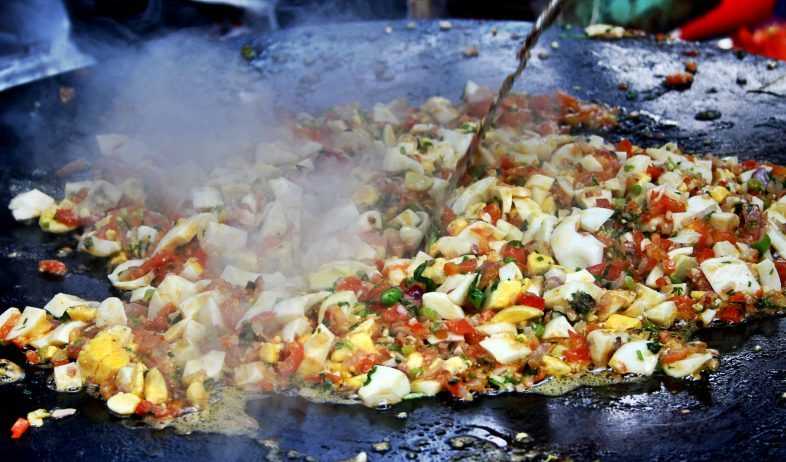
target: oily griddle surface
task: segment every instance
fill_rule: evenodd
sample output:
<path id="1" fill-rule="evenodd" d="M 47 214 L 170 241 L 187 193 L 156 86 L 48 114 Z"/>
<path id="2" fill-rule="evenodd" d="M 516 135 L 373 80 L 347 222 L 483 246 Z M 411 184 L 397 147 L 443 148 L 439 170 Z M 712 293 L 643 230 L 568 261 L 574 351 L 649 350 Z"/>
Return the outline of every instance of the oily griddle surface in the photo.
<path id="1" fill-rule="evenodd" d="M 0 432 L 6 432 L 15 419 L 38 407 L 77 407 L 78 416 L 50 422 L 15 442 L 0 436 L 0 453 L 8 460 L 213 460 L 307 459 L 340 460 L 365 451 L 372 460 L 542 460 L 550 453 L 581 460 L 754 460 L 783 459 L 786 455 L 786 319 L 771 319 L 738 327 L 705 331 L 700 336 L 722 351 L 720 370 L 701 382 L 686 383 L 653 378 L 637 384 L 574 391 L 561 397 L 505 395 L 461 403 L 441 398 L 404 403 L 384 412 L 349 406 L 313 404 L 297 398 L 278 397 L 251 403 L 248 410 L 260 421 L 259 439 L 200 434 L 181 436 L 169 431 L 125 428 L 106 413 L 104 404 L 82 394 L 62 395 L 46 388 L 47 370 L 28 369 L 26 382 L 0 387 Z M 658 44 L 649 39 L 604 42 L 583 40 L 575 31 L 555 30 L 546 35 L 540 48 L 550 56 L 534 59 L 518 88 L 535 93 L 565 89 L 578 96 L 626 108 L 626 117 L 608 137 L 632 136 L 648 146 L 672 139 L 697 152 L 786 160 L 784 90 L 779 90 L 778 78 L 786 74 L 786 66 L 769 69 L 764 60 L 719 51 L 710 46 Z M 434 93 L 457 99 L 467 78 L 493 87 L 512 66 L 514 49 L 527 29 L 527 24 L 454 22 L 451 31 L 440 31 L 436 23 L 419 23 L 413 31 L 396 22 L 388 34 L 383 23 L 364 23 L 284 31 L 253 42 L 260 56 L 254 63 L 273 87 L 282 107 L 316 110 L 352 100 L 367 104 L 404 96 L 418 103 Z M 0 174 L 0 204 L 6 204 L 14 194 L 34 185 L 56 195 L 63 184 L 51 175 L 62 162 L 57 145 L 39 146 L 28 127 L 19 135 L 19 121 L 58 134 L 64 144 L 74 137 L 68 121 L 79 114 L 78 99 L 66 106 L 56 101 L 59 82 L 52 80 L 1 95 L 0 154 L 4 157 Z M 58 290 L 100 300 L 111 293 L 100 263 L 81 256 L 66 257 L 72 272 L 61 282 L 38 276 L 35 262 L 74 242 L 66 236 L 54 236 L 14 223 L 7 210 L 0 214 L 0 307 L 42 305 Z M 666 92 L 660 85 L 661 75 L 681 69 L 685 50 L 700 50 L 698 80 L 685 92 Z M 721 110 L 722 118 L 712 122 L 695 121 L 694 114 L 709 109 Z M 11 348 L 0 348 L 0 356 L 21 362 L 21 356 Z M 481 56 L 466 59 L 461 52 L 468 46 L 478 46 Z M 65 77 L 62 82 L 79 87 L 80 79 Z M 635 94 L 617 88 L 624 81 Z"/>

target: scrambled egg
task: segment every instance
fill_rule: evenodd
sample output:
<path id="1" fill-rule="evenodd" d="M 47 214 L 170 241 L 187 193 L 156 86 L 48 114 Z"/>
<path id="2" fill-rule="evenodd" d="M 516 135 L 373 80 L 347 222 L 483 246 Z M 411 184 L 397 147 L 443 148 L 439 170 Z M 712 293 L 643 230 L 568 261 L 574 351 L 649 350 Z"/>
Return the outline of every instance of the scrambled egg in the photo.
<path id="1" fill-rule="evenodd" d="M 98 384 L 103 384 L 113 379 L 119 370 L 131 361 L 130 332 L 127 337 L 122 329 L 111 328 L 101 332 L 84 346 L 78 357 L 78 363 L 84 376 Z"/>

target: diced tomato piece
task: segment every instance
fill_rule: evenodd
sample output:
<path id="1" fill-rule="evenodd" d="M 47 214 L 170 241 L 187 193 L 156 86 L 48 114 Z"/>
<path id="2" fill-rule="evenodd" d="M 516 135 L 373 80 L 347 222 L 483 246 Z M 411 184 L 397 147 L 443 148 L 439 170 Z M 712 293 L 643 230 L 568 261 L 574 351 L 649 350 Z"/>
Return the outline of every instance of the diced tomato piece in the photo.
<path id="1" fill-rule="evenodd" d="M 464 335 L 472 332 L 476 329 L 464 318 L 456 320 L 449 320 L 445 322 L 445 324 L 449 331 L 459 335 Z"/>
<path id="2" fill-rule="evenodd" d="M 542 297 L 526 292 L 522 292 L 517 298 L 516 303 L 520 305 L 524 305 L 532 307 L 537 309 L 544 310 L 545 305 L 545 301 Z"/>
<path id="3" fill-rule="evenodd" d="M 502 217 L 502 213 L 500 207 L 496 202 L 492 202 L 484 207 L 483 210 L 486 214 L 487 212 L 491 218 L 492 224 L 496 224 L 497 220 L 498 220 Z"/>
<path id="4" fill-rule="evenodd" d="M 602 262 L 596 265 L 591 266 L 586 268 L 588 272 L 589 272 L 595 276 L 601 277 L 603 274 L 607 266 L 607 264 Z"/>
<path id="5" fill-rule="evenodd" d="M 714 257 L 714 249 L 707 247 L 699 247 L 694 249 L 694 254 L 698 262 L 700 263 L 706 260 Z"/>
<path id="6" fill-rule="evenodd" d="M 672 297 L 670 300 L 676 304 L 677 308 L 677 316 L 681 319 L 688 320 L 695 319 L 696 313 L 693 307 L 694 301 L 689 296 L 685 295 Z"/>
<path id="7" fill-rule="evenodd" d="M 21 316 L 21 314 L 12 314 L 9 318 L 5 324 L 0 327 L 0 339 L 4 339 L 13 328 L 16 324 Z"/>
<path id="8" fill-rule="evenodd" d="M 420 337 L 424 337 L 428 334 L 428 330 L 422 323 L 418 322 L 413 322 L 415 323 L 408 324 L 409 328 L 415 336 Z"/>
<path id="9" fill-rule="evenodd" d="M 483 340 L 484 336 L 480 333 L 465 319 L 461 319 L 459 320 L 451 320 L 446 322 L 446 326 L 449 331 L 459 335 L 463 335 L 465 337 L 465 341 L 470 344 L 476 344 Z"/>
<path id="10" fill-rule="evenodd" d="M 383 311 L 381 316 L 383 321 L 388 324 L 392 324 L 401 321 L 406 321 L 410 319 L 410 315 L 403 308 L 399 309 L 399 306 L 395 305 L 389 308 L 388 308 Z"/>
<path id="11" fill-rule="evenodd" d="M 650 204 L 648 215 L 655 216 L 663 215 L 667 212 L 681 212 L 685 211 L 685 204 L 675 200 L 665 194 L 661 194 L 656 197 L 653 197 Z"/>
<path id="12" fill-rule="evenodd" d="M 564 353 L 565 358 L 570 362 L 590 362 L 590 352 L 588 343 L 585 336 L 573 331 L 569 331 L 570 337 L 568 342 L 569 348 Z"/>
<path id="13" fill-rule="evenodd" d="M 175 260 L 175 253 L 171 250 L 163 250 L 153 255 L 144 262 L 143 264 L 128 271 L 128 273 L 123 275 L 123 280 L 132 280 L 137 279 L 149 273 L 149 272 L 154 271 L 158 274 Z"/>
<path id="14" fill-rule="evenodd" d="M 457 320 L 448 320 L 445 324 L 449 331 L 459 335 L 465 335 L 470 334 L 475 332 L 475 328 L 464 318 Z"/>
<path id="15" fill-rule="evenodd" d="M 445 264 L 444 269 L 445 274 L 448 276 L 456 274 L 463 274 L 471 272 L 476 269 L 477 261 L 471 258 L 463 261 L 459 263 L 455 263 L 449 262 Z"/>
<path id="16" fill-rule="evenodd" d="M 382 293 L 390 287 L 385 284 L 380 284 L 369 287 L 364 287 L 358 297 L 360 301 L 368 303 L 372 305 L 380 305 Z"/>
<path id="17" fill-rule="evenodd" d="M 750 170 L 754 169 L 758 166 L 758 162 L 756 160 L 750 159 L 746 159 L 740 163 L 741 168 L 744 170 Z"/>
<path id="18" fill-rule="evenodd" d="M 38 364 L 41 362 L 39 356 L 37 352 L 33 350 L 29 350 L 25 352 L 25 356 L 26 360 L 29 364 Z"/>
<path id="19" fill-rule="evenodd" d="M 374 355 L 364 355 L 358 359 L 354 364 L 354 370 L 358 373 L 362 374 L 367 372 L 372 369 L 372 368 L 376 363 Z"/>
<path id="20" fill-rule="evenodd" d="M 516 166 L 515 162 L 511 159 L 511 157 L 507 155 L 503 155 L 500 159 L 500 167 L 504 170 L 512 168 Z"/>
<path id="21" fill-rule="evenodd" d="M 660 358 L 661 363 L 665 364 L 669 364 L 686 358 L 689 353 L 687 349 L 680 349 L 676 350 L 670 350 L 661 355 Z"/>
<path id="22" fill-rule="evenodd" d="M 578 99 L 566 93 L 561 91 L 556 91 L 556 101 L 560 106 L 562 110 L 569 109 L 576 111 L 580 110 L 580 104 Z"/>
<path id="23" fill-rule="evenodd" d="M 355 276 L 349 276 L 340 280 L 336 285 L 336 291 L 351 291 L 356 292 L 360 290 L 363 286 L 363 281 L 359 277 Z"/>
<path id="24" fill-rule="evenodd" d="M 134 410 L 135 414 L 142 416 L 146 415 L 152 412 L 154 405 L 150 402 L 146 400 L 141 400 Z"/>
<path id="25" fill-rule="evenodd" d="M 782 178 L 786 177 L 786 167 L 778 165 L 774 165 L 772 170 L 771 173 L 772 175 L 778 178 Z"/>
<path id="26" fill-rule="evenodd" d="M 277 364 L 277 368 L 278 372 L 281 376 L 288 377 L 295 373 L 303 360 L 304 356 L 304 350 L 302 345 L 296 341 L 288 343 L 283 352 L 283 358 Z"/>
<path id="27" fill-rule="evenodd" d="M 664 81 L 665 85 L 670 88 L 680 89 L 684 89 L 690 87 L 693 82 L 693 75 L 687 72 L 678 72 L 673 74 L 667 75 Z"/>
<path id="28" fill-rule="evenodd" d="M 514 260 L 518 265 L 522 266 L 526 266 L 527 262 L 528 251 L 524 247 L 519 244 L 515 245 L 510 243 L 506 243 L 502 248 L 500 254 L 503 259 L 510 258 Z"/>
<path id="29" fill-rule="evenodd" d="M 62 262 L 58 260 L 49 259 L 39 261 L 38 266 L 38 271 L 41 273 L 48 274 L 60 277 L 64 276 L 67 272 L 67 266 Z"/>
<path id="30" fill-rule="evenodd" d="M 434 336 L 439 339 L 442 340 L 446 339 L 449 335 L 449 331 L 446 329 L 439 329 L 434 332 Z"/>
<path id="31" fill-rule="evenodd" d="M 722 307 L 718 313 L 718 318 L 723 321 L 730 323 L 736 324 L 741 322 L 743 318 L 743 309 L 741 306 L 733 304 L 729 304 Z"/>
<path id="32" fill-rule="evenodd" d="M 741 293 L 736 293 L 732 295 L 731 295 L 728 300 L 733 303 L 745 303 L 747 299 L 746 298 L 745 294 Z"/>
<path id="33" fill-rule="evenodd" d="M 647 168 L 646 172 L 652 179 L 652 181 L 657 181 L 658 178 L 664 173 L 664 169 L 663 168 L 652 165 Z"/>
<path id="34" fill-rule="evenodd" d="M 737 242 L 737 237 L 735 233 L 727 231 L 713 231 L 713 241 L 716 242 L 728 241 L 734 244 Z"/>
<path id="35" fill-rule="evenodd" d="M 17 439 L 21 438 L 26 431 L 30 428 L 30 424 L 28 420 L 24 418 L 18 418 L 12 426 L 11 429 L 11 439 Z"/>
<path id="36" fill-rule="evenodd" d="M 641 245 L 644 239 L 644 236 L 642 232 L 638 231 L 634 231 L 633 234 L 635 250 L 638 255 L 641 255 L 643 252 L 642 245 Z"/>
<path id="37" fill-rule="evenodd" d="M 65 225 L 70 227 L 74 227 L 79 226 L 80 222 L 78 217 L 71 208 L 60 208 L 55 212 L 54 219 L 57 221 Z"/>
<path id="38" fill-rule="evenodd" d="M 467 396 L 468 392 L 466 388 L 463 383 L 459 382 L 452 382 L 448 381 L 445 385 L 445 387 L 454 397 L 459 398 L 463 398 Z"/>
<path id="39" fill-rule="evenodd" d="M 605 276 L 606 280 L 612 281 L 617 280 L 621 276 L 622 272 L 627 266 L 627 262 L 622 260 L 616 260 L 611 263 L 606 271 Z"/>
<path id="40" fill-rule="evenodd" d="M 608 199 L 602 198 L 595 200 L 595 206 L 601 208 L 613 209 L 611 202 Z"/>
<path id="41" fill-rule="evenodd" d="M 615 149 L 618 151 L 625 152 L 628 158 L 633 155 L 633 144 L 627 139 L 623 138 L 616 144 Z"/>

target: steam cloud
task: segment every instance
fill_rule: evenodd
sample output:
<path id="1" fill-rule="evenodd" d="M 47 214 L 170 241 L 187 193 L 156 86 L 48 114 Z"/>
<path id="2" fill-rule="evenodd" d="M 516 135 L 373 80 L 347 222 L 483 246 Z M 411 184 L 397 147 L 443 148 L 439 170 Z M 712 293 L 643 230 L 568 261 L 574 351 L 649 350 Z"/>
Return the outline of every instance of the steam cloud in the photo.
<path id="1" fill-rule="evenodd" d="M 75 123 L 98 122 L 76 129 L 87 136 L 68 157 L 77 157 L 86 145 L 95 145 L 96 135 L 100 149 L 106 157 L 101 164 L 123 163 L 133 172 L 142 172 L 148 183 L 160 188 L 169 209 L 180 210 L 190 205 L 194 189 L 215 188 L 227 199 L 250 195 L 250 209 L 259 217 L 237 216 L 248 234 L 246 248 L 218 247 L 212 256 L 213 270 L 218 273 L 227 265 L 258 273 L 282 273 L 294 277 L 288 282 L 303 285 L 300 276 L 329 261 L 374 256 L 374 251 L 357 236 L 360 214 L 350 199 L 362 177 L 367 178 L 378 166 L 379 146 L 360 148 L 356 156 L 339 160 L 321 159 L 317 165 L 308 157 L 320 149 L 319 144 L 292 136 L 291 126 L 294 120 L 308 123 L 312 115 L 296 113 L 289 108 L 275 108 L 275 93 L 244 60 L 236 48 L 187 33 L 177 33 L 125 52 L 97 69 L 91 79 L 88 92 L 78 95 L 82 115 Z M 346 144 L 372 142 L 369 138 L 348 133 Z"/>

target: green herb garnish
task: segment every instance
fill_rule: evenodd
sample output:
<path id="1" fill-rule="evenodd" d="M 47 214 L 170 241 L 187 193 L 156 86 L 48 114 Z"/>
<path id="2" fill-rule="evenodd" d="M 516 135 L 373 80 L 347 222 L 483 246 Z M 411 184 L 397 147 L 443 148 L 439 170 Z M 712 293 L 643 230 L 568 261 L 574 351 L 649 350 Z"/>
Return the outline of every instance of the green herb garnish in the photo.
<path id="1" fill-rule="evenodd" d="M 585 292 L 581 291 L 578 291 L 573 293 L 569 302 L 570 306 L 579 314 L 586 314 L 594 308 L 596 303 L 592 296 Z"/>
<path id="2" fill-rule="evenodd" d="M 381 295 L 381 301 L 383 305 L 387 306 L 391 306 L 395 304 L 401 300 L 403 294 L 400 288 L 396 287 L 391 287 L 383 292 Z"/>
<path id="3" fill-rule="evenodd" d="M 770 247 L 771 241 L 768 235 L 764 234 L 762 238 L 750 246 L 759 251 L 760 255 L 763 255 Z"/>

